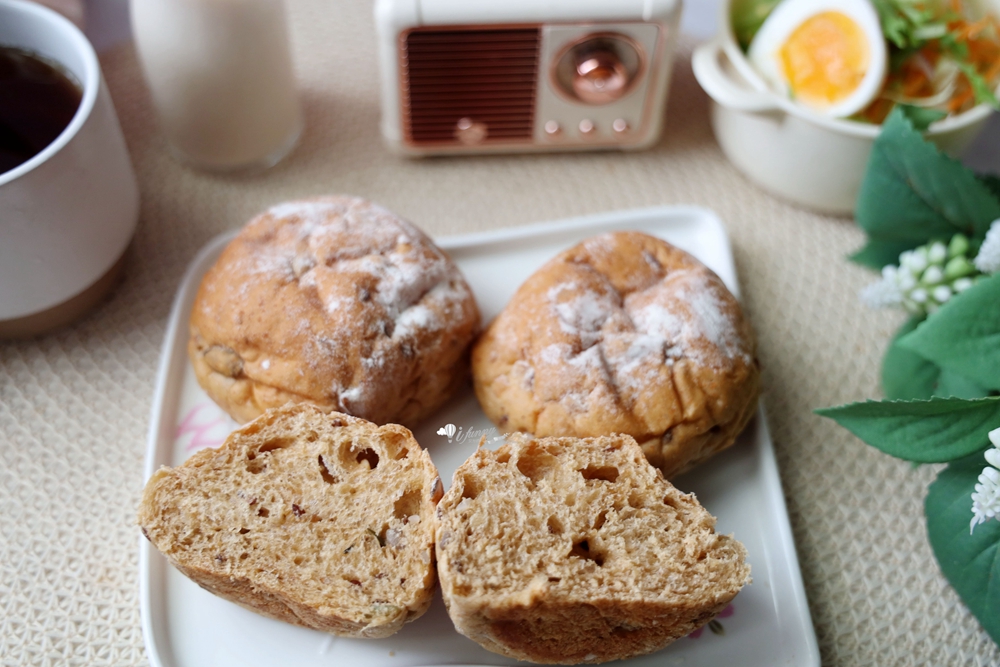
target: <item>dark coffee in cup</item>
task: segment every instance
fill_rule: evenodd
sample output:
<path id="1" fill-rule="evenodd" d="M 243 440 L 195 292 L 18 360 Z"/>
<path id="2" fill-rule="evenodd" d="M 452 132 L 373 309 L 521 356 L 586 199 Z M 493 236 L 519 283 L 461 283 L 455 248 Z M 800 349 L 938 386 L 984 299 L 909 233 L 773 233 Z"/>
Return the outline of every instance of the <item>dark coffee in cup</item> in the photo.
<path id="1" fill-rule="evenodd" d="M 29 160 L 50 145 L 70 123 L 80 105 L 82 94 L 80 87 L 66 74 L 53 64 L 29 52 L 16 48 L 0 46 L 0 175 Z"/>

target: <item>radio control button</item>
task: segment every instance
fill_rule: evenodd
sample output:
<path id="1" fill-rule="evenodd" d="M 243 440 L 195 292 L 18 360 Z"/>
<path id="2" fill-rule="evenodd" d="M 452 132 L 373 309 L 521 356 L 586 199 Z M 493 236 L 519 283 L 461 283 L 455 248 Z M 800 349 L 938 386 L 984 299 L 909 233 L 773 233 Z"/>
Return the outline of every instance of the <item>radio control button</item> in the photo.
<path id="1" fill-rule="evenodd" d="M 562 132 L 562 127 L 557 121 L 553 120 L 548 120 L 544 125 L 544 130 L 546 134 L 550 137 L 555 138 L 561 136 Z"/>
<path id="2" fill-rule="evenodd" d="M 619 33 L 589 33 L 567 46 L 556 58 L 552 67 L 551 76 L 557 90 L 570 99 L 584 104 L 597 105 L 609 104 L 626 96 L 641 78 L 643 71 L 643 60 L 642 47 L 629 36 Z"/>
<path id="3" fill-rule="evenodd" d="M 455 138 L 461 143 L 465 145 L 476 145 L 481 143 L 488 137 L 488 127 L 485 123 L 475 121 L 468 117 L 463 117 L 457 122 L 453 133 Z"/>
<path id="4" fill-rule="evenodd" d="M 575 93 L 582 100 L 592 103 L 606 103 L 617 99 L 623 95 L 630 82 L 628 71 L 616 53 L 608 50 L 598 50 L 584 56 L 577 62 L 572 85 Z"/>
<path id="5" fill-rule="evenodd" d="M 593 136 L 596 132 L 596 127 L 592 120 L 585 119 L 580 121 L 578 128 L 581 134 L 585 136 Z"/>
<path id="6" fill-rule="evenodd" d="M 619 118 L 612 122 L 612 128 L 616 135 L 622 135 L 628 133 L 631 128 L 629 124 L 624 118 Z"/>

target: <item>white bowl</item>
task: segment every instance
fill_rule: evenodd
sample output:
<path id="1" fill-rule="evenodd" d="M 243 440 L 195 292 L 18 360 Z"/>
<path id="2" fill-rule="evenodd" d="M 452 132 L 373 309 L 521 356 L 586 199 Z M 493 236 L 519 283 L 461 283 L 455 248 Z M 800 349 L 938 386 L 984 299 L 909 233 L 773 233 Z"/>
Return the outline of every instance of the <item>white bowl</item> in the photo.
<path id="1" fill-rule="evenodd" d="M 717 139 L 728 159 L 749 178 L 771 193 L 797 204 L 827 213 L 848 214 L 853 212 L 873 143 L 881 126 L 821 116 L 781 95 L 771 91 L 746 58 L 736 39 L 730 16 L 731 0 L 723 0 L 720 34 L 694 51 L 692 63 L 696 79 L 712 99 L 712 124 Z M 954 155 L 962 152 L 983 128 L 992 110 L 987 104 L 981 104 L 963 113 L 946 118 L 930 126 L 925 136 L 947 152 Z"/>

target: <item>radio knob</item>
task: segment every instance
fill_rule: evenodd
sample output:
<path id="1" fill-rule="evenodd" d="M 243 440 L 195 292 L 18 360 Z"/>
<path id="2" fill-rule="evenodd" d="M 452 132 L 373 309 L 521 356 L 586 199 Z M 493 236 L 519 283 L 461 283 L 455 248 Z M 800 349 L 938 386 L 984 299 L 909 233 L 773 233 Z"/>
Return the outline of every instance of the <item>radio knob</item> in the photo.
<path id="1" fill-rule="evenodd" d="M 555 138 L 562 134 L 562 128 L 558 121 L 552 120 L 548 120 L 544 125 L 544 130 L 546 134 L 550 137 Z"/>
<path id="2" fill-rule="evenodd" d="M 585 136 L 593 136 L 596 132 L 596 127 L 592 120 L 585 119 L 580 121 L 578 128 L 581 134 Z"/>
<path id="3" fill-rule="evenodd" d="M 612 51 L 600 50 L 586 55 L 577 62 L 576 71 L 573 81 L 573 88 L 578 97 L 585 101 L 600 103 L 612 101 L 622 96 L 629 82 L 628 73 L 620 58 Z"/>
<path id="4" fill-rule="evenodd" d="M 641 47 L 631 38 L 621 33 L 591 33 L 568 45 L 555 60 L 553 65 L 552 78 L 558 90 L 571 99 L 588 104 L 600 105 L 614 102 L 630 92 L 642 75 L 643 59 Z"/>
<path id="5" fill-rule="evenodd" d="M 612 122 L 612 128 L 616 135 L 623 135 L 629 132 L 630 128 L 631 129 L 629 124 L 624 118 L 619 118 Z"/>

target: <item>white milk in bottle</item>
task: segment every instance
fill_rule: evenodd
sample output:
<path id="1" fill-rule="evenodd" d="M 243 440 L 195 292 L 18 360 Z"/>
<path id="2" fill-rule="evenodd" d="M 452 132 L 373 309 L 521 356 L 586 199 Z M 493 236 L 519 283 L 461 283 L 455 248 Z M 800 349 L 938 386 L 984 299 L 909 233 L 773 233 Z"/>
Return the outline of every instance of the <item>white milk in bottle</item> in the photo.
<path id="1" fill-rule="evenodd" d="M 227 170 L 272 166 L 290 152 L 302 131 L 302 114 L 291 59 L 283 0 L 131 0 L 133 33 L 164 133 L 181 158 L 201 168 Z"/>

